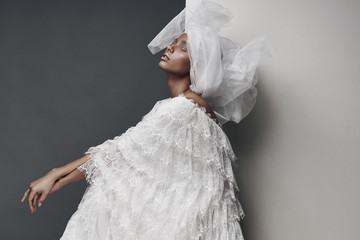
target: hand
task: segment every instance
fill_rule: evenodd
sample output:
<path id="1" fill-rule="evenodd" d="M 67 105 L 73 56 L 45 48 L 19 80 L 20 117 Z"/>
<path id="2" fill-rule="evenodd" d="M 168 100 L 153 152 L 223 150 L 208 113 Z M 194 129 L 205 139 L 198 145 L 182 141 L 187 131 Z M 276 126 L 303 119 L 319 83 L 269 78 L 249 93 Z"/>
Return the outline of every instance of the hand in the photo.
<path id="1" fill-rule="evenodd" d="M 41 205 L 45 200 L 50 191 L 55 185 L 56 180 L 53 174 L 54 170 L 54 169 L 44 176 L 32 182 L 31 181 L 30 187 L 26 190 L 22 199 L 21 200 L 22 203 L 26 198 L 28 195 L 28 203 L 31 213 L 34 213 L 36 210 L 36 201 L 38 201 L 38 206 L 40 207 Z M 59 183 L 57 186 L 58 187 Z"/>

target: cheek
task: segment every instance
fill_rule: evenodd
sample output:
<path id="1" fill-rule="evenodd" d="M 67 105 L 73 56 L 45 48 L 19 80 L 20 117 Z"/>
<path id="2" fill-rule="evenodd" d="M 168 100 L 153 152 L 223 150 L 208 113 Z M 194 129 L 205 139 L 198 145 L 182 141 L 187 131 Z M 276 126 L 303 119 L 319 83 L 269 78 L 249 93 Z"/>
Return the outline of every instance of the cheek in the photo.
<path id="1" fill-rule="evenodd" d="M 190 62 L 189 58 L 187 54 L 182 54 L 177 60 L 177 65 L 178 63 L 179 67 L 185 70 L 188 68 L 190 68 Z"/>
<path id="2" fill-rule="evenodd" d="M 190 61 L 188 55 L 189 54 L 183 53 L 181 54 L 177 54 L 172 56 L 171 61 L 169 62 L 168 69 L 172 72 L 181 75 L 188 75 L 190 71 Z"/>

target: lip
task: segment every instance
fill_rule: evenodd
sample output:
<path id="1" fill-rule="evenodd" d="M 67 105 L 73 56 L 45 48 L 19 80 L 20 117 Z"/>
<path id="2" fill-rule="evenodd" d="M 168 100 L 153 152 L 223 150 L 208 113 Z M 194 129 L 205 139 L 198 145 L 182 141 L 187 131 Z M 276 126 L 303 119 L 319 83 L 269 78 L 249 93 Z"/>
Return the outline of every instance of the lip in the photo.
<path id="1" fill-rule="evenodd" d="M 160 58 L 165 61 L 169 61 L 170 60 L 167 54 L 166 53 Z"/>

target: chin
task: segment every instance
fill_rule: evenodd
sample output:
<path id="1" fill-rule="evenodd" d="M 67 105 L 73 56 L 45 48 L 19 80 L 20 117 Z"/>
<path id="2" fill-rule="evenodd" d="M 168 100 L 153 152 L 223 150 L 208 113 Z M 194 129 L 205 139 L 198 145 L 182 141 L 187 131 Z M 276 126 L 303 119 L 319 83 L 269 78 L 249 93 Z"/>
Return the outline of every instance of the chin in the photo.
<path id="1" fill-rule="evenodd" d="M 165 71 L 166 69 L 165 65 L 164 67 L 164 62 L 162 61 L 161 60 L 158 64 L 158 65 L 161 69 Z"/>

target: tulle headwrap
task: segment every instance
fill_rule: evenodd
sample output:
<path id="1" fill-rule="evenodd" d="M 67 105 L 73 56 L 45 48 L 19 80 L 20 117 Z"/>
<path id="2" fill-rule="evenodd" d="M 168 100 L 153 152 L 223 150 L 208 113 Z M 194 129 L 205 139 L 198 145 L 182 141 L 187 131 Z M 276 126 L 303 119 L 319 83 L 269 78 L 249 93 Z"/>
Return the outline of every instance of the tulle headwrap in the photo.
<path id="1" fill-rule="evenodd" d="M 262 35 L 256 38 L 242 48 L 240 45 L 227 38 L 220 36 L 219 31 L 223 28 L 229 26 L 229 23 L 233 16 L 231 12 L 226 8 L 215 2 L 208 0 L 187 0 L 185 8 L 164 27 L 148 45 L 149 50 L 154 54 L 167 47 L 176 38 L 183 33 L 187 33 L 187 43 L 190 62 L 190 89 L 198 94 L 207 101 L 213 110 L 221 124 L 231 121 L 238 123 L 251 111 L 256 101 L 257 91 L 255 86 L 258 80 L 257 68 L 264 63 L 267 58 L 273 56 L 274 48 L 270 40 L 266 35 Z"/>

